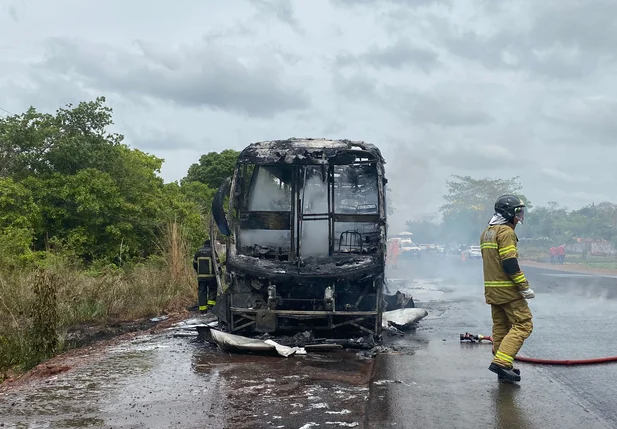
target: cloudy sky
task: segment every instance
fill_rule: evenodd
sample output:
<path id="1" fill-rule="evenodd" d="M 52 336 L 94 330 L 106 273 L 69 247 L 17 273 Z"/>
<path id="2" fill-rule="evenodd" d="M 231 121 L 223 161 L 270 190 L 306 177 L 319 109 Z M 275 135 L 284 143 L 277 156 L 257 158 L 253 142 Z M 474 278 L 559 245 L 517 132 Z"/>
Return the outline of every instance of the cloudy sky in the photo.
<path id="1" fill-rule="evenodd" d="M 175 3 L 167 0 L 0 0 L 0 108 L 17 114 L 32 105 L 43 112 L 104 94 L 113 110 L 117 131 L 123 133 L 130 145 L 164 158 L 163 177 L 168 181 L 179 180 L 202 153 L 230 148 L 241 149 L 250 142 L 295 136 L 361 139 L 377 144 L 384 153 L 397 214 L 392 220 L 395 227 L 406 219 L 438 210 L 448 177 L 453 174 L 500 178 L 520 175 L 524 192 L 536 206 L 554 200 L 572 208 L 606 200 L 615 201 L 617 147 L 614 136 L 617 131 L 617 0 L 251 0 L 183 0 Z"/>

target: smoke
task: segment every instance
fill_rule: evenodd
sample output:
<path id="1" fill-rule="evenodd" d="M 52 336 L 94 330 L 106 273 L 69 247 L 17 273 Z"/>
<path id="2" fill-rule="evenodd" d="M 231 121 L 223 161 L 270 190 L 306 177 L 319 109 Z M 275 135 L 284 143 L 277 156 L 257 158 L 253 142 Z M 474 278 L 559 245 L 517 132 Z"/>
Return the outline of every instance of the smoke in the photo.
<path id="1" fill-rule="evenodd" d="M 283 250 L 290 250 L 291 236 L 290 231 L 272 230 L 240 230 L 240 239 L 243 246 L 252 246 L 256 245 L 270 247 L 276 249 L 280 248 Z"/>
<path id="2" fill-rule="evenodd" d="M 377 176 L 374 166 L 337 166 L 335 173 L 335 212 L 339 214 L 378 214 L 378 199 Z M 290 186 L 282 182 L 264 167 L 257 167 L 253 185 L 250 191 L 248 209 L 252 211 L 291 211 L 291 191 Z M 305 188 L 300 190 L 304 214 L 325 214 L 328 210 L 328 193 L 326 177 L 320 167 L 308 167 Z M 327 256 L 329 249 L 329 229 L 327 220 L 309 220 L 305 219 L 302 223 L 300 254 L 304 257 L 312 257 Z M 258 245 L 289 250 L 291 235 L 289 231 L 267 230 L 244 230 L 239 233 L 242 246 Z M 335 224 L 334 239 L 335 252 L 337 251 L 340 237 L 343 232 L 358 232 L 363 236 L 380 231 L 378 224 L 367 222 L 339 222 Z M 362 240 L 356 235 L 351 235 L 351 242 L 342 243 L 359 247 Z"/>
<path id="3" fill-rule="evenodd" d="M 430 213 L 436 213 L 441 202 L 445 187 L 444 177 L 436 169 L 436 165 L 427 154 L 427 150 L 419 144 L 410 144 L 410 142 L 404 142 L 399 144 L 388 145 L 384 150 L 384 156 L 386 160 L 386 176 L 388 180 L 388 190 L 387 197 L 394 211 L 388 218 L 388 229 L 390 235 L 406 230 L 406 222 L 417 217 Z"/>
<path id="4" fill-rule="evenodd" d="M 291 192 L 289 186 L 283 183 L 264 167 L 258 167 L 256 170 L 256 175 L 254 183 L 249 195 L 248 207 L 250 211 L 291 211 Z M 240 235 L 240 240 L 243 246 L 250 246 L 257 245 L 286 250 L 290 250 L 291 236 L 290 231 L 272 230 L 267 230 L 241 230 Z"/>
<path id="5" fill-rule="evenodd" d="M 329 244 L 328 239 L 328 220 L 319 220 L 317 221 L 304 221 L 302 225 L 301 246 L 301 256 L 307 257 L 314 256 L 327 256 Z M 303 192 L 304 196 L 303 207 L 304 214 L 319 213 L 326 213 L 328 208 L 327 194 L 327 185 L 319 175 L 313 175 L 306 183 Z"/>
<path id="6" fill-rule="evenodd" d="M 291 207 L 289 186 L 282 183 L 264 167 L 259 167 L 256 171 L 256 178 L 250 193 L 248 207 L 250 211 L 290 211 Z"/>

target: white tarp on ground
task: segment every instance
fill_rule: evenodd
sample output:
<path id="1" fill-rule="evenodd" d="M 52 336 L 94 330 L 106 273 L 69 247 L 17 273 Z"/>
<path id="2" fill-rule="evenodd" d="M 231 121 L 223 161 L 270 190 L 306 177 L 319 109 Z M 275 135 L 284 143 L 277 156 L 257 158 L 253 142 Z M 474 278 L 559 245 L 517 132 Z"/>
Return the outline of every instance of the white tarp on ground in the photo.
<path id="1" fill-rule="evenodd" d="M 228 333 L 212 329 L 210 331 L 213 340 L 222 350 L 227 351 L 262 352 L 278 353 L 281 356 L 288 357 L 294 354 L 306 354 L 306 352 L 303 348 L 297 347 L 289 347 L 279 344 L 272 340 L 260 340 Z"/>
<path id="2" fill-rule="evenodd" d="M 386 329 L 391 326 L 402 330 L 407 329 L 428 315 L 427 310 L 418 308 L 405 308 L 384 312 L 382 316 L 382 327 Z"/>

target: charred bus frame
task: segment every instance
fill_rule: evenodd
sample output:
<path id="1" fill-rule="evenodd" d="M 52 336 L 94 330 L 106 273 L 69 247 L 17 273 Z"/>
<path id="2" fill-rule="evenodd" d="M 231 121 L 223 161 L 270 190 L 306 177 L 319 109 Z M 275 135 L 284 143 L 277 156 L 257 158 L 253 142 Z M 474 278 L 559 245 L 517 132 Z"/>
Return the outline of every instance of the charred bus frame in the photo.
<path id="1" fill-rule="evenodd" d="M 269 332 L 315 330 L 328 334 L 350 336 L 352 332 L 380 336 L 382 320 L 386 239 L 386 218 L 384 161 L 378 148 L 370 144 L 345 140 L 307 139 L 284 140 L 254 143 L 245 148 L 239 156 L 233 177 L 226 181 L 215 196 L 212 209 L 214 222 L 212 234 L 216 234 L 214 224 L 226 238 L 226 272 L 224 280 L 219 277 L 219 296 L 213 311 L 225 329 L 231 332 Z M 229 220 L 225 214 L 223 201 L 229 196 Z"/>

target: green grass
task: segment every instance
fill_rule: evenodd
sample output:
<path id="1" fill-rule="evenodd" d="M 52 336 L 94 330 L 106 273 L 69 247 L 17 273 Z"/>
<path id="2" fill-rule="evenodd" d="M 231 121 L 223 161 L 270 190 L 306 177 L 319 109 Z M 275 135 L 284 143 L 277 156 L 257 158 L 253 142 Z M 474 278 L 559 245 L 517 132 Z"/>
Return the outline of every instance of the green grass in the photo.
<path id="1" fill-rule="evenodd" d="M 96 275 L 83 271 L 61 268 L 30 272 L 0 273 L 0 379 L 4 378 L 10 370 L 24 371 L 63 349 L 62 339 L 69 328 L 84 324 L 103 324 L 118 321 L 134 320 L 173 311 L 195 302 L 195 282 L 191 267 L 187 265 L 182 277 L 174 278 L 165 265 L 153 260 L 148 263 L 117 272 L 104 273 Z M 36 275 L 49 279 L 42 286 Z"/>
<path id="2" fill-rule="evenodd" d="M 61 256 L 50 254 L 42 266 L 10 270 L 0 268 L 0 382 L 10 374 L 28 370 L 43 360 L 65 350 L 67 346 L 64 339 L 68 330 L 84 324 L 104 324 L 121 321 L 131 321 L 175 311 L 194 303 L 196 299 L 196 280 L 191 264 L 192 256 L 178 229 L 174 227 L 160 248 L 159 255 L 144 262 L 127 268 L 105 267 L 94 270 L 77 267 Z"/>

